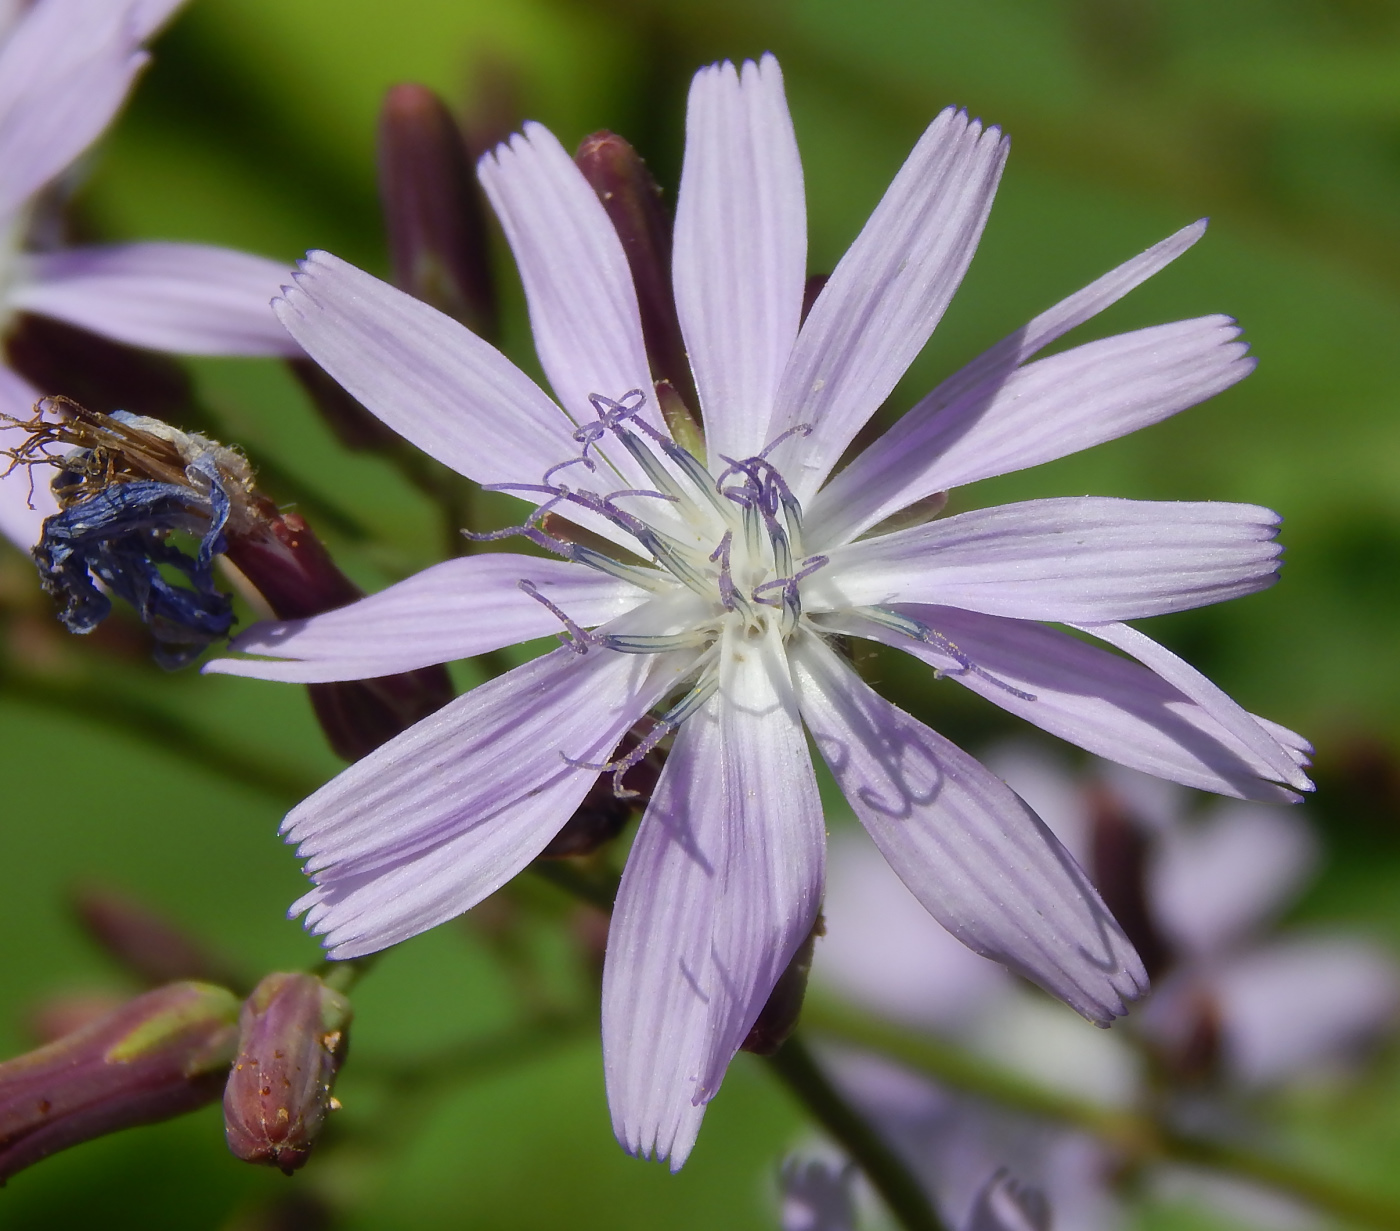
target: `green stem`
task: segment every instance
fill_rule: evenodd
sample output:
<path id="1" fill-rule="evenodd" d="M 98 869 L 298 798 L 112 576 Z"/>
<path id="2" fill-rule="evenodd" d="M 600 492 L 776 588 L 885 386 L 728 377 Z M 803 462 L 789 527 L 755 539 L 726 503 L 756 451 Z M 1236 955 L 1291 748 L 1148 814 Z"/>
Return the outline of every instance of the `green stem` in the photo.
<path id="1" fill-rule="evenodd" d="M 918 1181 L 875 1130 L 839 1093 L 798 1036 L 793 1034 L 767 1062 L 812 1115 L 861 1168 L 905 1231 L 947 1231 Z"/>
<path id="2" fill-rule="evenodd" d="M 1330 1215 L 1381 1231 L 1400 1231 L 1400 1204 L 1364 1194 L 1312 1172 L 1294 1160 L 1277 1159 L 1242 1147 L 1170 1128 L 1141 1113 L 1104 1107 L 1048 1088 L 945 1041 L 883 1022 L 843 1006 L 812 998 L 804 1009 L 804 1024 L 814 1032 L 879 1052 L 940 1082 L 1017 1110 L 1072 1126 L 1094 1135 L 1136 1163 L 1173 1159 L 1248 1178 L 1295 1197 Z"/>

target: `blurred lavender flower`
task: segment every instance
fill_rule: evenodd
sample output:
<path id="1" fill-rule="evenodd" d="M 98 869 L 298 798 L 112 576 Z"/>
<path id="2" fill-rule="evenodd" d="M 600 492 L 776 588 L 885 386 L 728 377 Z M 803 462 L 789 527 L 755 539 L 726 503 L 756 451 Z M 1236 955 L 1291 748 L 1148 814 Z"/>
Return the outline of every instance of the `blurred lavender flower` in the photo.
<path id="1" fill-rule="evenodd" d="M 182 0 L 38 0 L 21 12 L 10 5 L 0 40 L 0 328 L 18 311 L 51 317 L 130 345 L 190 354 L 286 356 L 300 353 L 267 308 L 269 300 L 285 276 L 285 268 L 274 261 L 213 247 L 178 243 L 146 243 L 39 250 L 45 204 L 38 199 L 96 139 L 116 115 L 148 57 L 142 47 Z M 26 550 L 38 540 L 42 521 L 58 510 L 51 493 L 31 486 L 22 470 L 0 481 L 0 532 Z M 10 417 L 10 426 L 0 424 L 0 448 L 16 446 L 27 433 L 12 421 L 27 419 L 40 393 L 13 369 L 0 365 L 0 414 Z"/>
<path id="2" fill-rule="evenodd" d="M 824 1157 L 802 1158 L 794 1156 L 784 1161 L 780 1177 L 781 1201 L 780 1220 L 782 1231 L 856 1231 L 856 1211 L 852 1186 L 857 1174 L 854 1165 Z"/>
<path id="3" fill-rule="evenodd" d="M 1236 1096 L 1301 1080 L 1352 1061 L 1394 1024 L 1400 1001 L 1400 973 L 1394 960 L 1360 937 L 1296 932 L 1273 938 L 1266 930 L 1303 885 L 1315 861 L 1315 842 L 1299 814 L 1281 809 L 1229 801 L 1193 817 L 1179 788 L 1108 765 L 1081 782 L 1037 752 L 1017 747 L 991 753 L 987 761 L 1029 802 L 1092 873 L 1107 901 L 1132 891 L 1111 883 L 1125 865 L 1103 860 L 1105 828 L 1129 824 L 1145 843 L 1142 876 L 1143 916 L 1161 939 L 1160 982 L 1136 1020 L 1139 1040 L 1174 1094 L 1168 1112 L 1191 1127 L 1230 1135 L 1248 1123 Z M 943 1034 L 1050 1085 L 1112 1105 L 1130 1106 L 1149 1095 L 1145 1072 L 1124 1038 L 1079 1029 L 1072 1018 L 1017 986 L 1004 970 L 970 953 L 918 919 L 919 906 L 868 844 L 850 833 L 832 842 L 825 913 L 829 929 L 813 972 L 817 984 L 869 1005 L 886 1017 Z M 1087 1231 L 1122 1226 L 1123 1215 L 1111 1193 L 1114 1154 L 1090 1138 L 936 1086 L 876 1057 L 844 1053 L 836 1058 L 837 1078 L 922 1170 L 933 1193 L 965 1194 L 968 1172 L 1001 1164 L 1044 1185 L 1057 1211 Z M 1260 1189 L 1177 1170 L 1155 1176 L 1157 1190 L 1217 1207 L 1262 1226 L 1291 1226 L 1298 1207 Z"/>
<path id="4" fill-rule="evenodd" d="M 869 689 L 827 643 L 839 635 L 889 642 L 1043 728 L 1142 769 L 1227 794 L 1289 799 L 1308 787 L 1303 740 L 1247 714 L 1195 671 L 1121 621 L 1218 601 L 1271 585 L 1277 568 L 1276 514 L 1253 506 L 1096 499 L 1030 501 L 861 537 L 951 487 L 1049 460 L 1158 421 L 1231 385 L 1252 370 L 1232 321 L 1218 316 L 1146 329 L 1023 363 L 1174 259 L 1204 232 L 1190 226 L 1050 310 L 941 385 L 828 482 L 839 459 L 929 337 L 969 263 L 987 216 L 1008 146 L 1000 133 L 949 109 L 933 122 L 800 326 L 806 259 L 802 173 L 776 61 L 702 69 L 691 90 L 672 270 L 676 305 L 702 407 L 707 460 L 663 434 L 627 255 L 602 203 L 557 140 L 536 124 L 481 162 L 480 174 L 522 271 L 539 356 L 560 404 L 463 326 L 326 253 L 311 254 L 277 308 L 290 333 L 359 401 L 425 451 L 480 483 L 521 494 L 538 506 L 519 531 L 565 560 L 490 553 L 445 562 L 339 613 L 251 629 L 235 647 L 269 659 L 220 660 L 208 669 L 290 682 L 357 678 L 475 655 L 565 628 L 566 646 L 481 687 L 343 774 L 286 818 L 316 887 L 296 905 L 338 958 L 391 945 L 468 909 L 536 858 L 604 770 L 619 774 L 672 732 L 676 739 L 630 855 L 614 914 L 604 981 L 604 1051 L 616 1133 L 630 1151 L 683 1163 L 726 1068 L 816 917 L 824 877 L 824 826 L 803 723 L 884 854 L 927 909 L 966 944 L 1037 981 L 1090 1019 L 1105 1024 L 1146 986 L 1139 959 L 1075 862 L 1024 804 L 980 764 Z M 1071 623 L 1137 658 L 1143 666 L 1037 622 Z M 610 759 L 622 738 L 660 706 L 631 753 Z M 597 551 L 556 519 L 561 510 L 604 543 Z"/>

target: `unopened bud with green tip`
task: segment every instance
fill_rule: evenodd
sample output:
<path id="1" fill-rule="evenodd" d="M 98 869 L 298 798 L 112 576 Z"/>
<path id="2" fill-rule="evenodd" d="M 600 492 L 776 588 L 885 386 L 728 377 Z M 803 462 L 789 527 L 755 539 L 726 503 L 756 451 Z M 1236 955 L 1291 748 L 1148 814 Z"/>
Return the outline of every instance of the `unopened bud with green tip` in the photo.
<path id="1" fill-rule="evenodd" d="M 197 982 L 179 982 L 145 993 L 63 1038 L 0 1065 L 0 1182 L 53 1153 L 99 1136 L 133 1126 L 157 1122 L 191 1111 L 217 1098 L 237 1049 L 239 1000 L 227 989 Z"/>
<path id="2" fill-rule="evenodd" d="M 332 1095 L 333 1082 L 346 1051 L 351 1009 L 348 999 L 313 975 L 301 973 L 274 973 L 264 977 L 241 1010 L 238 1053 L 224 1093 L 226 1139 L 231 1151 L 241 1160 L 275 1166 L 289 1174 L 305 1164 L 328 1112 L 338 1106 Z"/>

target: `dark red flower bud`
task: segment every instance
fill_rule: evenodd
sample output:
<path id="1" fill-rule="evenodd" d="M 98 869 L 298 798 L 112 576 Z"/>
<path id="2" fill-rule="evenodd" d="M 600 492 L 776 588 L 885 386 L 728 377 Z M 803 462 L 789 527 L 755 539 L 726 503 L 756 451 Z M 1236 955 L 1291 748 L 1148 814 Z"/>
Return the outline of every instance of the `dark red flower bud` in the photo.
<path id="1" fill-rule="evenodd" d="M 397 286 L 463 323 L 483 337 L 494 338 L 498 330 L 498 314 L 489 253 L 484 204 L 461 132 L 444 102 L 426 86 L 404 82 L 386 93 L 379 124 L 379 187 Z"/>
<path id="2" fill-rule="evenodd" d="M 1088 792 L 1091 818 L 1091 840 L 1090 869 L 1091 877 L 1103 900 L 1139 953 L 1149 977 L 1156 979 L 1170 963 L 1171 956 L 1166 942 L 1152 917 L 1147 895 L 1148 836 L 1127 813 L 1118 797 L 1106 788 L 1099 786 Z"/>
<path id="3" fill-rule="evenodd" d="M 698 406 L 674 301 L 671 279 L 671 220 L 663 204 L 661 191 L 638 153 L 625 139 L 605 130 L 586 137 L 576 153 L 576 162 L 598 196 L 613 223 L 626 254 L 636 290 L 645 342 L 654 378 L 671 382 L 687 405 Z"/>
<path id="4" fill-rule="evenodd" d="M 336 1073 L 345 1055 L 351 1008 L 348 1000 L 311 974 L 276 973 L 266 976 L 245 1003 L 241 1014 L 237 1056 L 224 1093 L 225 1128 L 229 1149 L 241 1160 L 275 1166 L 289 1174 L 304 1164 L 321 1129 L 327 1112 L 337 1106 L 331 1094 Z"/>
<path id="5" fill-rule="evenodd" d="M 798 1024 L 813 960 L 816 939 L 825 933 L 824 919 L 819 915 L 809 935 L 798 949 L 783 972 L 740 1049 L 762 1056 L 773 1056 L 792 1034 Z"/>
<path id="6" fill-rule="evenodd" d="M 243 982 L 227 961 L 212 952 L 173 923 L 127 895 L 97 885 L 85 885 L 74 891 L 73 906 L 84 928 L 96 943 L 143 981 L 156 986 L 185 978 L 238 987 Z"/>
<path id="7" fill-rule="evenodd" d="M 238 1000 L 225 988 L 185 981 L 144 993 L 111 1013 L 50 1044 L 0 1064 L 0 1181 L 60 1150 L 120 1129 L 169 1119 L 217 1099 L 236 1051 Z"/>

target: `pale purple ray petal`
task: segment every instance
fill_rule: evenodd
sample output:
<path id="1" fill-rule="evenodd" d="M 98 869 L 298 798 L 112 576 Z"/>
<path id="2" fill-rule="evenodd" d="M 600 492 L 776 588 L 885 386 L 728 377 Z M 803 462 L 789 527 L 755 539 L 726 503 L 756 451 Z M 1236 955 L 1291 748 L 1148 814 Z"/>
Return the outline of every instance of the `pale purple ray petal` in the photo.
<path id="1" fill-rule="evenodd" d="M 1011 371 L 995 371 L 947 404 L 931 410 L 937 390 L 911 410 L 831 481 L 813 502 L 807 520 L 809 541 L 830 544 L 846 541 L 900 509 L 931 494 L 1062 457 L 1160 421 L 1229 387 L 1252 371 L 1254 364 L 1231 318 L 1215 316 L 1154 327 L 1091 342 Z"/>
<path id="2" fill-rule="evenodd" d="M 39 541 L 43 520 L 59 511 L 49 483 L 56 472 L 48 466 L 28 467 L 17 464 L 0 478 L 0 532 L 26 554 Z M 41 395 L 10 369 L 0 366 L 0 415 L 23 421 L 33 418 L 35 404 Z M 28 434 L 24 428 L 0 416 L 0 449 L 13 449 L 22 445 Z M 8 459 L 0 459 L 0 474 L 8 465 Z"/>
<path id="3" fill-rule="evenodd" d="M 891 1019 L 926 1029 L 955 1030 L 966 1027 L 1011 992 L 1013 984 L 1003 968 L 964 947 L 929 915 L 863 833 L 834 833 L 829 845 L 826 894 L 822 908 L 827 931 L 816 951 L 812 980 Z"/>
<path id="4" fill-rule="evenodd" d="M 1299 1076 L 1316 1065 L 1345 1058 L 1347 1053 L 1375 1039 L 1382 1031 L 1393 1028 L 1400 1003 L 1400 974 L 1393 959 L 1374 945 L 1344 937 L 1306 937 L 1268 945 L 1234 960 L 1211 981 L 1222 1015 L 1226 1066 L 1240 1081 L 1258 1086 Z"/>
<path id="5" fill-rule="evenodd" d="M 9 218 L 23 202 L 76 159 L 113 119 L 147 57 L 138 47 L 145 31 L 133 15 L 131 3 L 111 0 L 39 0 L 15 23 L 0 52 L 0 218 Z"/>
<path id="6" fill-rule="evenodd" d="M 588 399 L 592 393 L 619 400 L 634 388 L 650 394 L 651 382 L 635 293 L 622 244 L 597 195 L 553 134 L 539 124 L 531 123 L 480 161 L 477 173 L 505 231 L 524 283 L 537 355 L 558 400 L 579 423 L 596 418 Z M 650 397 L 652 424 L 662 426 Z"/>
<path id="7" fill-rule="evenodd" d="M 289 813 L 281 830 L 298 847 L 316 888 L 292 909 L 308 911 L 307 926 L 321 934 L 332 957 L 347 958 L 371 952 L 416 934 L 463 912 L 504 883 L 535 857 L 574 810 L 598 775 L 566 761 L 604 762 L 630 727 L 675 685 L 695 655 L 624 655 L 599 649 L 580 656 L 562 648 L 476 688 L 347 769 Z"/>
<path id="8" fill-rule="evenodd" d="M 723 756 L 721 781 L 700 788 L 723 814 L 727 828 L 712 951 L 707 1065 L 695 1094 L 696 1101 L 708 1101 L 718 1091 L 725 1072 L 794 953 L 807 938 L 819 908 L 824 877 L 825 831 L 822 808 L 783 643 L 774 623 L 761 640 L 727 623 L 721 653 L 718 713 Z"/>
<path id="9" fill-rule="evenodd" d="M 849 802 L 895 870 L 935 918 L 972 949 L 1028 977 L 1092 1021 L 1105 1026 L 1147 988 L 1146 974 L 1136 953 L 1082 871 L 1048 829 L 1008 787 L 975 760 L 871 690 L 817 637 L 805 637 L 792 655 L 794 677 L 807 726 Z"/>
<path id="10" fill-rule="evenodd" d="M 1275 915 L 1292 899 L 1315 866 L 1318 850 L 1311 830 L 1296 811 L 1243 803 L 1225 804 L 1196 824 L 1177 824 L 1160 833 L 1148 872 L 1148 899 L 1159 927 L 1180 952 L 1202 956 L 1216 954 L 1236 944 Z"/>
<path id="11" fill-rule="evenodd" d="M 609 933 L 602 988 L 602 1040 L 608 1099 L 617 1140 L 628 1152 L 644 1158 L 669 1159 L 678 1170 L 692 1149 L 705 1109 L 692 1098 L 703 1069 L 709 1014 L 709 969 L 720 870 L 724 862 L 725 826 L 723 812 L 706 797 L 723 778 L 723 753 L 718 721 L 704 710 L 681 726 L 630 853 L 614 908 Z"/>
<path id="12" fill-rule="evenodd" d="M 1082 630 L 1131 655 L 1174 688 L 1197 704 L 1255 758 L 1270 768 L 1269 776 L 1287 783 L 1299 791 L 1309 791 L 1313 788 L 1303 769 L 1310 764 L 1311 744 L 1293 731 L 1248 713 L 1202 674 L 1179 657 L 1136 629 L 1121 623 L 1082 625 Z"/>
<path id="13" fill-rule="evenodd" d="M 272 312 L 271 301 L 292 274 L 290 266 L 249 254 L 204 245 L 172 243 L 136 243 L 33 254 L 22 257 L 10 301 L 14 307 L 53 317 L 128 344 L 185 354 L 218 355 L 293 356 L 303 353 Z"/>
<path id="14" fill-rule="evenodd" d="M 804 589 L 804 606 L 813 611 L 916 602 L 952 606 L 1014 618 L 1080 622 L 1137 618 L 1211 604 L 1263 589 L 1275 581 L 1281 549 L 1274 539 L 1281 518 L 1263 507 L 1221 502 L 1158 502 L 1096 497 L 1072 497 L 1029 501 L 973 511 L 830 550 L 828 565 L 811 578 Z"/>
<path id="15" fill-rule="evenodd" d="M 311 252 L 274 308 L 289 332 L 321 366 L 379 418 L 418 447 L 463 474 L 482 483 L 537 482 L 548 468 L 578 453 L 571 422 L 537 385 L 496 349 L 447 316 L 326 252 Z"/>
<path id="16" fill-rule="evenodd" d="M 1048 732 L 1106 758 L 1153 775 L 1196 788 L 1243 798 L 1288 802 L 1298 799 L 1294 792 L 1260 779 L 1282 779 L 1307 790 L 1309 784 L 1281 747 L 1274 746 L 1270 758 L 1263 757 L 1240 738 L 1240 727 L 1146 667 L 1041 624 L 977 614 L 954 608 L 909 606 L 902 612 L 926 625 L 957 648 L 961 661 L 936 642 L 922 643 L 861 617 L 846 614 L 817 617 L 821 627 L 883 642 L 928 662 L 942 674 Z"/>
<path id="17" fill-rule="evenodd" d="M 185 4 L 187 0 L 134 0 L 132 19 L 136 31 L 144 38 L 156 33 L 167 21 L 175 11 Z"/>
<path id="18" fill-rule="evenodd" d="M 260 622 L 234 639 L 228 648 L 235 653 L 271 656 L 275 660 L 217 659 L 203 665 L 206 672 L 303 683 L 370 678 L 458 660 L 564 630 L 558 616 L 519 585 L 524 580 L 583 628 L 603 623 L 647 600 L 647 591 L 582 565 L 503 552 L 449 559 L 351 605 L 307 619 Z"/>
<path id="19" fill-rule="evenodd" d="M 933 332 L 964 275 L 985 225 L 1010 144 L 995 127 L 985 130 L 963 112 L 948 107 L 929 126 L 819 296 L 802 328 L 779 389 L 769 437 L 803 423 L 815 429 L 806 439 L 793 438 L 776 457 L 799 500 L 810 500 L 855 434 L 884 401 Z"/>
<path id="20" fill-rule="evenodd" d="M 676 211 L 673 275 L 678 313 L 700 399 L 710 459 L 753 456 L 767 443 L 775 396 L 798 332 L 806 270 L 806 219 L 801 166 L 777 60 L 766 54 L 758 65 L 747 61 L 739 71 L 727 62 L 702 69 L 693 79 L 688 102 L 684 164 Z"/>

